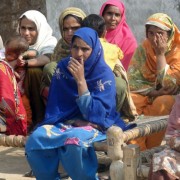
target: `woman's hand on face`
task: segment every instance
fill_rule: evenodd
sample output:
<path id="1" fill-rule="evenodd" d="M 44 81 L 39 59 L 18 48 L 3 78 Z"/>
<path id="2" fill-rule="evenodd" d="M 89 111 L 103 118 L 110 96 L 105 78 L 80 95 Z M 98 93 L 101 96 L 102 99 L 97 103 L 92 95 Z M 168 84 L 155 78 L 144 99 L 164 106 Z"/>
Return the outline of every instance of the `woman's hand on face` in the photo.
<path id="1" fill-rule="evenodd" d="M 79 83 L 80 83 L 85 80 L 84 73 L 84 63 L 83 59 L 79 60 L 75 59 L 71 57 L 71 58 L 68 65 L 68 69 L 78 84 Z"/>
<path id="2" fill-rule="evenodd" d="M 164 55 L 167 49 L 167 38 L 163 37 L 162 35 L 157 33 L 156 36 L 156 37 L 153 42 L 153 46 L 155 51 L 156 56 L 160 55 Z"/>

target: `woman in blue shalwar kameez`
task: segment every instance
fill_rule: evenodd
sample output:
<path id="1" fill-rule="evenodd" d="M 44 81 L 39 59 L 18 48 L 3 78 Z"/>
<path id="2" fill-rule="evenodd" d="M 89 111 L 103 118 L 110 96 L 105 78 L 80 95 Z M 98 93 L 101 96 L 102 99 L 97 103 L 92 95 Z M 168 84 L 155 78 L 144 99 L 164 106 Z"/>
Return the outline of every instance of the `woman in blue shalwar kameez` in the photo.
<path id="1" fill-rule="evenodd" d="M 116 97 L 114 75 L 104 60 L 103 52 L 97 33 L 93 30 L 89 28 L 81 28 L 76 31 L 72 39 L 71 53 L 71 57 L 68 57 L 59 62 L 52 80 L 45 117 L 44 121 L 40 124 L 30 136 L 26 144 L 26 149 L 27 159 L 37 180 L 51 180 L 60 179 L 60 175 L 58 172 L 58 166 L 60 161 L 68 174 L 73 180 L 94 180 L 98 179 L 96 175 L 97 169 L 97 160 L 95 152 L 92 145 L 94 141 L 100 141 L 106 139 L 105 130 L 114 124 L 125 130 L 131 127 L 125 125 L 119 114 L 116 112 L 115 95 Z"/>

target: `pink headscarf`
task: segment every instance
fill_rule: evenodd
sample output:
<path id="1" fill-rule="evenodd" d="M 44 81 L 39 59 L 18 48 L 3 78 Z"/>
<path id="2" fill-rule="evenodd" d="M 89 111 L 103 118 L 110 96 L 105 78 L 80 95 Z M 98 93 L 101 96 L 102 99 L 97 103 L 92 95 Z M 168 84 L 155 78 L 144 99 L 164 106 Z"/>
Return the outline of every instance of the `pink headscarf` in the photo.
<path id="1" fill-rule="evenodd" d="M 107 0 L 102 6 L 100 10 L 100 15 L 102 16 L 104 10 L 107 5 L 112 5 L 118 7 L 120 11 L 121 15 L 121 20 L 118 26 L 113 30 L 108 30 L 105 38 L 106 38 L 109 43 L 115 44 L 119 46 L 123 52 L 124 53 L 124 57 L 121 62 L 126 70 L 128 69 L 129 64 L 134 52 L 137 47 L 137 43 L 135 38 L 127 23 L 126 22 L 125 11 L 125 7 L 123 3 L 121 1 L 117 0 Z"/>

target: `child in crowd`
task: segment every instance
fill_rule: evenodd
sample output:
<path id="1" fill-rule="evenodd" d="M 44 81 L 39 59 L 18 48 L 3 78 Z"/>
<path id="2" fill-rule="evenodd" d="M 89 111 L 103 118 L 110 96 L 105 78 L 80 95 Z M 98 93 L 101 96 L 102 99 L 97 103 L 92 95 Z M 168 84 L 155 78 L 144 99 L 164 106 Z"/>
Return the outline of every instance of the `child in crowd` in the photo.
<path id="1" fill-rule="evenodd" d="M 11 37 L 5 44 L 5 48 L 1 55 L 0 60 L 0 114 L 0 133 L 2 133 L 8 135 L 27 135 L 27 114 L 23 104 L 21 96 L 22 96 L 19 90 L 14 71 L 15 68 L 17 63 L 17 60 L 21 53 L 22 53 L 28 49 L 28 45 L 26 45 L 26 41 L 25 40 L 18 37 Z"/>
<path id="2" fill-rule="evenodd" d="M 28 42 L 22 37 L 18 35 L 10 37 L 5 44 L 5 61 L 7 61 L 11 66 L 14 70 L 14 73 L 16 77 L 17 82 L 25 109 L 27 113 L 27 118 L 28 126 L 29 128 L 32 124 L 32 114 L 29 100 L 24 90 L 24 80 L 26 72 L 26 68 L 28 64 L 28 60 L 27 59 L 37 56 L 37 54 L 35 50 L 28 50 L 29 46 Z M 25 63 L 24 63 L 23 59 L 26 59 Z"/>

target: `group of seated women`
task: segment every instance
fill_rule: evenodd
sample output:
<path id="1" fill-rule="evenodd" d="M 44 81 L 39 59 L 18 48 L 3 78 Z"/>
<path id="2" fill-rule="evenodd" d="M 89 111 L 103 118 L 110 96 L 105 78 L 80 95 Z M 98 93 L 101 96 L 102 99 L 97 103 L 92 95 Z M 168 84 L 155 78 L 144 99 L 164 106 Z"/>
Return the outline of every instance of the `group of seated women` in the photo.
<path id="1" fill-rule="evenodd" d="M 88 16 L 79 8 L 69 7 L 60 14 L 59 23 L 61 38 L 58 42 L 52 35 L 52 30 L 43 14 L 35 10 L 30 10 L 21 15 L 18 22 L 18 34 L 28 42 L 27 49 L 20 49 L 21 41 L 16 41 L 12 38 L 13 44 L 9 40 L 5 44 L 5 57 L 0 59 L 0 72 L 1 76 L 0 85 L 0 132 L 9 135 L 27 135 L 27 121 L 29 130 L 33 127 L 25 147 L 27 159 L 37 179 L 61 179 L 57 169 L 60 161 L 64 169 L 73 180 L 93 180 L 98 179 L 97 173 L 97 159 L 92 145 L 95 141 L 106 140 L 106 130 L 113 125 L 118 126 L 124 131 L 137 126 L 127 121 L 133 121 L 139 115 L 154 116 L 169 115 L 175 102 L 175 97 L 179 93 L 180 75 L 180 61 L 178 60 L 180 51 L 180 32 L 169 16 L 162 13 L 157 13 L 150 16 L 145 23 L 146 39 L 138 46 L 134 36 L 126 21 L 124 4 L 117 0 L 107 0 L 100 9 L 100 15 L 92 14 Z M 162 131 L 147 137 L 143 137 L 130 142 L 139 145 L 142 151 L 161 144 L 166 131 Z M 172 174 L 171 169 L 164 168 L 165 174 L 177 178 L 180 171 L 178 167 Z M 153 170 L 161 170 L 153 167 L 150 178 L 154 177 L 163 178 L 162 174 L 153 176 Z M 176 163 L 176 168 L 179 164 L 179 159 Z M 177 126 L 177 134 L 180 131 Z"/>

